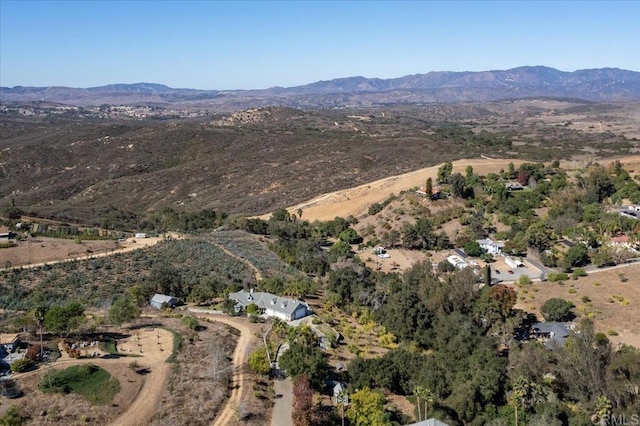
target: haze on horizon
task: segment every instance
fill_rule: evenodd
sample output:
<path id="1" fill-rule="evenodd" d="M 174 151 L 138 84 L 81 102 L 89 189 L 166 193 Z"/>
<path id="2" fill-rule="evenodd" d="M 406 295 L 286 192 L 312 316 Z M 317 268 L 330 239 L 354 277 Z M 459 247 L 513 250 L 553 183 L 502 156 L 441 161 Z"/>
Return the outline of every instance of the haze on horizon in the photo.
<path id="1" fill-rule="evenodd" d="M 259 89 L 277 86 L 288 87 L 337 78 L 356 76 L 391 78 L 433 71 L 480 71 L 513 68 L 526 65 L 543 65 L 566 71 L 590 68 L 614 67 L 631 70 L 640 70 L 637 42 L 640 38 L 640 2 L 615 1 L 547 2 L 496 1 L 490 2 L 318 2 L 179 2 L 175 1 L 151 2 L 29 1 L 1 0 L 0 5 L 0 85 L 90 87 L 118 83 L 154 82 L 177 88 L 215 89 Z"/>

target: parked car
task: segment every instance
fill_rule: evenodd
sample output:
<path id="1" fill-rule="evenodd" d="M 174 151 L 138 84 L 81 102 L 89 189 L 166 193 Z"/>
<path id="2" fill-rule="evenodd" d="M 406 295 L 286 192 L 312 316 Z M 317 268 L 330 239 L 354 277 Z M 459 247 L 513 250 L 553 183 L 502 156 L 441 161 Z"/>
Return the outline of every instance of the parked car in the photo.
<path id="1" fill-rule="evenodd" d="M 515 273 L 511 270 L 508 270 L 509 275 L 510 274 L 514 274 Z"/>
<path id="2" fill-rule="evenodd" d="M 500 271 L 496 269 L 495 272 L 496 274 L 500 274 Z"/>

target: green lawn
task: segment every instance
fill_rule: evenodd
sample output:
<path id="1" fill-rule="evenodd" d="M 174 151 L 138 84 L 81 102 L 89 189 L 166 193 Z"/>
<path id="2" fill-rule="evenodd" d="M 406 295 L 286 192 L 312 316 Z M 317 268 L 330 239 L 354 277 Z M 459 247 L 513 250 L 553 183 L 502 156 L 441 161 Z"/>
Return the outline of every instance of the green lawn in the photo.
<path id="1" fill-rule="evenodd" d="M 63 370 L 51 371 L 44 376 L 40 383 L 40 389 L 44 392 L 73 393 L 81 395 L 91 403 L 95 405 L 103 405 L 111 402 L 120 389 L 120 383 L 105 370 L 97 366 L 91 364 L 74 366 Z"/>

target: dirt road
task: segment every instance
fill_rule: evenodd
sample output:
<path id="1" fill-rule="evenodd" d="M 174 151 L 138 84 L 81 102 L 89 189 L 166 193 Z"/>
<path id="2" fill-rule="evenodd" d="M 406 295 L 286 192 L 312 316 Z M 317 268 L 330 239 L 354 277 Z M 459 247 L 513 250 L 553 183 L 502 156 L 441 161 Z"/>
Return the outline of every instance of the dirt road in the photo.
<path id="1" fill-rule="evenodd" d="M 3 250 L 14 250 L 31 251 L 30 257 L 33 259 L 38 257 L 37 251 L 41 249 L 47 253 L 42 256 L 51 258 L 52 255 L 58 259 L 28 264 L 19 262 L 11 262 L 14 266 L 7 268 L 0 268 L 0 271 L 6 270 L 35 268 L 46 265 L 51 265 L 72 260 L 77 261 L 94 259 L 146 248 L 153 246 L 167 238 L 165 235 L 160 237 L 150 237 L 142 239 L 129 238 L 125 241 L 120 243 L 121 247 L 113 250 L 81 256 L 68 256 L 64 249 L 58 257 L 55 253 L 56 248 L 45 245 L 39 246 L 33 244 L 31 249 L 21 246 Z M 176 233 L 167 234 L 170 238 L 177 239 L 185 238 L 183 235 Z M 26 259 L 27 255 L 23 253 L 22 257 Z"/>
<path id="2" fill-rule="evenodd" d="M 143 366 L 149 368 L 150 372 L 145 377 L 144 383 L 136 398 L 126 411 L 115 420 L 111 425 L 118 426 L 143 425 L 148 424 L 153 415 L 157 412 L 157 405 L 159 404 L 169 376 L 170 365 L 165 361 L 172 352 L 173 337 L 169 331 L 157 328 L 152 330 L 139 330 L 137 334 L 118 344 L 119 352 L 130 352 L 144 355 L 138 363 Z M 132 359 L 123 358 L 130 363 Z"/>
<path id="3" fill-rule="evenodd" d="M 245 382 L 244 366 L 248 357 L 248 349 L 252 342 L 255 338 L 249 327 L 243 321 L 239 319 L 209 312 L 207 310 L 190 308 L 189 311 L 197 314 L 201 317 L 205 317 L 211 320 L 226 324 L 239 330 L 241 334 L 233 354 L 233 358 L 234 372 L 232 380 L 233 385 L 231 395 L 225 407 L 219 414 L 214 423 L 214 426 L 221 426 L 226 425 L 233 420 L 240 403 L 245 397 L 250 390 Z"/>

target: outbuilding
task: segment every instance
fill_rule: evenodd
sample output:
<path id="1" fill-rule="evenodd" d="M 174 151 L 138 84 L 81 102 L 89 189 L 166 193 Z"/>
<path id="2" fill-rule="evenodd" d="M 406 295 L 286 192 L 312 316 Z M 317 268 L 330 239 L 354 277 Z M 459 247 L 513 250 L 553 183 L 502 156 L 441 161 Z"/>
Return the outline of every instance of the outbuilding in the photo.
<path id="1" fill-rule="evenodd" d="M 150 302 L 151 307 L 157 309 L 161 309 L 165 307 L 173 308 L 179 304 L 179 300 L 174 297 L 166 295 L 160 294 L 155 294 Z"/>

